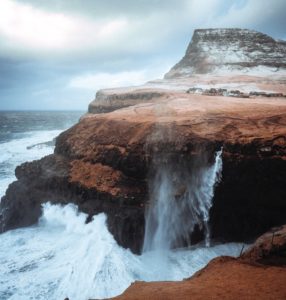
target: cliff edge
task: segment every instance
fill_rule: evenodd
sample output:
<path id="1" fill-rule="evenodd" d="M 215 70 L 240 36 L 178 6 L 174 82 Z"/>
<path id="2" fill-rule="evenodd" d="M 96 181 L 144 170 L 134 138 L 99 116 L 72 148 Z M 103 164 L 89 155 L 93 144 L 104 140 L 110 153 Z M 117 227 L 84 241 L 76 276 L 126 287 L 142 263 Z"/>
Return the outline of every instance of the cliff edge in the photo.
<path id="1" fill-rule="evenodd" d="M 166 79 L 150 82 L 143 86 L 106 90 L 98 92 L 97 97 L 89 106 L 89 113 L 82 117 L 79 123 L 61 134 L 57 139 L 54 154 L 32 162 L 27 162 L 15 169 L 17 180 L 10 185 L 0 203 L 0 227 L 2 232 L 11 229 L 36 223 L 41 213 L 41 205 L 46 202 L 67 204 L 71 202 L 77 204 L 80 210 L 88 214 L 87 223 L 96 213 L 103 212 L 107 214 L 108 227 L 119 244 L 137 253 L 141 253 L 145 227 L 145 212 L 150 202 L 150 183 L 154 178 L 155 170 L 165 166 L 181 166 L 187 169 L 192 169 L 193 161 L 203 154 L 207 165 L 212 165 L 216 151 L 222 149 L 222 178 L 215 190 L 210 216 L 211 238 L 222 241 L 249 241 L 272 227 L 286 223 L 286 192 L 285 188 L 286 168 L 286 76 L 279 72 L 269 78 L 264 72 L 258 76 L 231 73 L 224 75 L 183 73 L 189 75 L 181 77 L 181 71 L 171 76 L 168 72 Z M 248 62 L 255 67 L 263 56 L 269 57 L 268 63 L 274 58 L 279 69 L 284 70 L 285 55 L 284 44 L 278 43 L 264 35 L 260 34 L 256 47 L 262 54 L 252 56 L 248 54 Z M 220 45 L 226 37 L 227 30 L 205 30 L 203 40 L 213 39 L 213 43 Z M 193 244 L 202 239 L 199 223 L 195 231 L 191 233 L 190 240 Z M 188 55 L 173 69 L 182 70 L 188 63 Z M 196 31 L 192 40 L 201 39 L 201 31 Z M 205 50 L 205 56 L 208 52 L 210 59 L 214 53 L 221 57 L 220 53 Z M 187 52 L 195 54 L 193 41 Z M 246 36 L 246 31 L 234 30 L 239 35 Z M 249 31 L 248 41 L 252 40 L 255 33 Z M 184 188 L 177 198 L 184 197 Z M 239 68 L 249 68 L 239 63 Z M 230 47 L 227 51 L 237 52 Z M 245 48 L 235 42 L 239 48 Z M 199 62 L 201 53 L 197 53 Z"/>

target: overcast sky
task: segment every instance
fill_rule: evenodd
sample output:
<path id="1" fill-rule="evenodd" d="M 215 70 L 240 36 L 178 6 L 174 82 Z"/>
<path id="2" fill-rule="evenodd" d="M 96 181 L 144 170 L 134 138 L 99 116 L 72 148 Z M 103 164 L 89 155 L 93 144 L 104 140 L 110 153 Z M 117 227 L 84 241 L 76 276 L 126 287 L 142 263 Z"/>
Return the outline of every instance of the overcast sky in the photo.
<path id="1" fill-rule="evenodd" d="M 94 97 L 99 88 L 141 84 L 151 79 L 160 78 L 183 56 L 195 28 L 226 27 L 237 27 L 258 30 L 277 38 L 286 39 L 286 0 L 280 0 L 83 0 L 0 0 L 0 110 L 14 109 L 18 110 L 67 109 L 86 110 L 88 104 Z"/>

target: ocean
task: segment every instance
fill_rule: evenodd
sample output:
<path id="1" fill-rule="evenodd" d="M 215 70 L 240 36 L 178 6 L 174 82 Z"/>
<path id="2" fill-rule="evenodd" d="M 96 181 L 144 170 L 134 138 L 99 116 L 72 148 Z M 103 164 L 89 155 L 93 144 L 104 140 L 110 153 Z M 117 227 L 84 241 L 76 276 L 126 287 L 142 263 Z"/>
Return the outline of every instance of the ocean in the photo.
<path id="1" fill-rule="evenodd" d="M 66 112 L 62 111 L 56 112 L 31 112 L 27 111 L 21 112 L 13 112 L 15 111 L 6 112 L 0 111 L 0 199 L 4 194 L 9 183 L 15 180 L 14 171 L 16 166 L 26 161 L 31 161 L 42 157 L 52 153 L 54 148 L 54 139 L 64 130 L 76 123 L 84 112 L 80 112 L 76 111 L 72 112 Z"/>
<path id="2" fill-rule="evenodd" d="M 102 214 L 96 215 L 90 223 L 85 224 L 86 215 L 78 211 L 77 206 L 70 204 L 65 206 L 46 204 L 42 207 L 43 213 L 38 223 L 30 227 L 13 230 L 0 234 L 0 300 L 26 300 L 30 299 L 45 300 L 64 300 L 67 296 L 71 300 L 103 299 L 121 294 L 131 283 L 137 280 L 151 281 L 170 280 L 181 280 L 190 276 L 203 267 L 212 259 L 221 255 L 227 255 L 238 256 L 243 245 L 233 243 L 208 246 L 201 244 L 186 249 L 147 251 L 141 255 L 135 255 L 130 250 L 120 247 L 109 232 L 106 225 L 106 216 Z M 55 138 L 64 130 L 76 123 L 83 112 L 0 112 L 0 197 L 4 195 L 9 184 L 15 180 L 14 171 L 15 167 L 23 162 L 38 159 L 53 152 Z"/>

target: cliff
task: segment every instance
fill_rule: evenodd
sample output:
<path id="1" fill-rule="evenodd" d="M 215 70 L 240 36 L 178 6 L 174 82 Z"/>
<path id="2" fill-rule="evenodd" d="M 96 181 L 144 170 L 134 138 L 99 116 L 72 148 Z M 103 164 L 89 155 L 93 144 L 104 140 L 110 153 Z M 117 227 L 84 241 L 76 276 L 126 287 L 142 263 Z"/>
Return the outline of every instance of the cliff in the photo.
<path id="1" fill-rule="evenodd" d="M 211 220 L 213 237 L 233 241 L 247 240 L 275 225 L 285 222 L 285 184 L 284 179 L 286 175 L 286 103 L 284 99 L 274 98 L 270 99 L 256 98 L 242 101 L 236 98 L 194 95 L 186 93 L 174 93 L 166 99 L 158 99 L 156 103 L 140 104 L 105 114 L 88 115 L 77 124 L 57 138 L 55 154 L 34 162 L 26 163 L 16 169 L 17 181 L 10 185 L 0 205 L 6 210 L 2 217 L 2 228 L 5 230 L 35 223 L 40 213 L 40 204 L 46 201 L 61 203 L 73 202 L 79 205 L 80 209 L 91 216 L 101 211 L 108 213 L 109 228 L 119 243 L 136 251 L 140 251 L 144 233 L 144 214 L 145 206 L 148 202 L 148 179 L 154 163 L 152 159 L 156 153 L 167 154 L 169 164 L 181 162 L 189 164 L 198 151 L 205 151 L 211 157 L 215 151 L 223 147 L 223 179 L 216 191 Z"/>
<path id="2" fill-rule="evenodd" d="M 194 34 L 185 55 L 180 62 L 173 67 L 165 76 L 166 78 L 190 76 L 190 74 L 203 74 L 215 72 L 224 72 L 228 73 L 233 72 L 255 73 L 263 71 L 269 74 L 278 72 L 281 70 L 285 72 L 286 64 L 286 60 L 285 56 L 286 50 L 286 41 L 277 41 L 265 34 L 251 30 L 243 29 L 197 29 Z"/>
<path id="3" fill-rule="evenodd" d="M 10 185 L 0 204 L 1 211 L 0 220 L 2 231 L 36 223 L 41 213 L 41 204 L 47 201 L 64 204 L 70 202 L 77 204 L 80 210 L 89 214 L 87 222 L 97 213 L 104 212 L 108 215 L 107 224 L 119 244 L 135 252 L 140 253 L 144 236 L 145 224 L 145 211 L 150 202 L 149 185 L 153 179 L 156 168 L 166 165 L 180 166 L 191 169 L 195 158 L 203 154 L 208 165 L 213 163 L 215 152 L 222 148 L 223 171 L 221 183 L 216 187 L 210 216 L 211 238 L 226 241 L 248 241 L 272 227 L 286 223 L 286 192 L 285 188 L 286 168 L 286 76 L 280 73 L 268 78 L 264 73 L 260 76 L 242 75 L 193 75 L 181 78 L 179 72 L 165 79 L 147 83 L 141 87 L 105 90 L 98 92 L 97 99 L 90 104 L 88 113 L 74 126 L 57 137 L 55 153 L 40 160 L 26 163 L 16 168 L 17 180 Z M 270 43 L 264 35 L 261 53 L 271 60 L 278 50 Z M 197 227 L 191 238 L 192 242 L 198 241 L 203 237 Z M 238 35 L 243 32 L 249 41 L 255 33 L 236 30 Z M 230 93 L 220 91 L 212 93 L 204 91 L 210 88 L 229 90 Z M 209 31 L 223 36 L 217 40 L 223 40 L 225 31 Z M 246 99 L 234 90 L 250 93 Z M 285 53 L 280 62 L 278 67 L 284 69 Z M 175 67 L 176 71 L 184 69 L 180 63 Z M 200 31 L 196 31 L 193 40 L 198 38 Z M 187 53 L 193 52 L 192 41 Z M 201 88 L 203 93 L 197 93 L 195 88 Z M 267 55 L 266 47 L 274 47 L 269 50 Z"/>

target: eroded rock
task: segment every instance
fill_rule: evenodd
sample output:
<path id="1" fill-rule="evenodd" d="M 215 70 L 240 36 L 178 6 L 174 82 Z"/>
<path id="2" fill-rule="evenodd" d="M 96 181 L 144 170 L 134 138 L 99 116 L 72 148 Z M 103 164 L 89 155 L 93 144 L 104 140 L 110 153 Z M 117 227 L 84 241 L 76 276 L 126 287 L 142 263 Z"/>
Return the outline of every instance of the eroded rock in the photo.
<path id="1" fill-rule="evenodd" d="M 210 42 L 221 47 L 225 40 L 232 45 L 227 51 L 235 51 L 238 46 L 251 62 L 234 64 L 240 68 L 262 65 L 273 67 L 272 60 L 283 69 L 285 56 L 277 60 L 276 55 L 283 53 L 285 45 L 266 36 L 252 31 L 233 30 L 196 31 L 185 57 L 166 77 L 172 78 L 149 83 L 141 87 L 108 90 L 99 92 L 96 100 L 90 104 L 90 113 L 82 117 L 79 123 L 57 137 L 55 153 L 40 160 L 23 164 L 16 169 L 17 180 L 10 185 L 0 204 L 0 227 L 2 231 L 36 223 L 41 213 L 41 204 L 48 201 L 65 204 L 71 202 L 77 204 L 80 210 L 88 214 L 88 222 L 96 213 L 103 212 L 107 214 L 108 227 L 120 245 L 131 248 L 135 252 L 140 252 L 143 240 L 145 223 L 144 214 L 149 201 L 148 188 L 157 161 L 164 159 L 169 163 L 190 166 L 193 159 L 203 151 L 211 163 L 215 152 L 223 147 L 223 162 L 222 179 L 215 192 L 213 206 L 210 212 L 210 224 L 213 238 L 228 241 L 248 241 L 272 227 L 286 223 L 286 192 L 285 188 L 286 168 L 286 103 L 284 98 L 278 97 L 279 93 L 285 94 L 285 76 L 257 77 L 248 75 L 232 76 L 194 76 L 189 73 L 181 78 L 181 72 L 186 65 L 205 71 L 201 69 L 202 56 L 198 55 L 195 62 L 192 55 Z M 273 97 L 265 97 L 261 94 L 245 99 L 224 95 L 225 90 L 234 90 L 233 94 L 239 96 L 255 84 L 265 94 L 269 88 L 275 92 Z M 215 89 L 209 91 L 210 95 L 199 93 L 185 93 L 189 88 L 201 83 L 208 86 L 217 85 Z M 254 37 L 263 44 L 256 59 L 249 54 Z M 247 34 L 246 44 L 239 44 Z M 179 187 L 177 194 L 181 193 L 183 188 Z M 204 51 L 202 55 L 213 52 Z M 202 237 L 198 231 L 197 237 Z M 274 52 L 268 52 L 273 48 Z"/>

